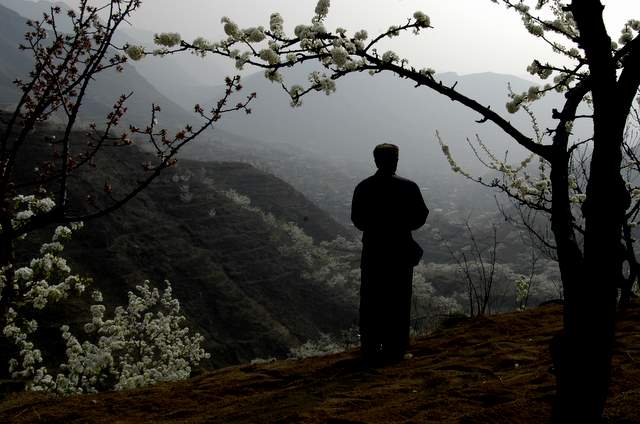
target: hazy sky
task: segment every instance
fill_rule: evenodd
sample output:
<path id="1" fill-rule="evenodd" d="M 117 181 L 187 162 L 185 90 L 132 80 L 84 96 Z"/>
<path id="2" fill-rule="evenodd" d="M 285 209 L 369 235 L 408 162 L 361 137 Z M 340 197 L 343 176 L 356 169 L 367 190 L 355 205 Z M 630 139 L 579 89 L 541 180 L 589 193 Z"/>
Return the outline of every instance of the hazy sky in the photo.
<path id="1" fill-rule="evenodd" d="M 431 66 L 438 71 L 456 71 L 460 73 L 468 73 L 488 71 L 525 75 L 525 69 L 534 57 L 549 57 L 549 49 L 542 40 L 535 39 L 524 30 L 518 15 L 488 0 L 331 0 L 331 7 L 327 22 L 330 29 L 341 26 L 351 30 L 367 29 L 370 34 L 386 29 L 389 25 L 402 23 L 418 9 L 430 15 L 434 30 L 427 31 L 416 37 L 410 34 L 388 42 L 388 46 L 410 60 L 415 67 Z M 166 31 L 180 32 L 187 40 L 201 35 L 211 39 L 219 39 L 223 35 L 220 23 L 221 16 L 229 16 L 242 27 L 262 25 L 267 26 L 270 14 L 275 11 L 281 12 L 289 29 L 299 23 L 309 23 L 317 0 L 143 0 L 143 6 L 133 21 L 134 26 L 155 32 Z M 605 0 L 605 17 L 613 38 L 617 40 L 622 23 L 631 18 L 640 19 L 640 0 Z"/>
<path id="2" fill-rule="evenodd" d="M 392 49 L 410 60 L 410 64 L 417 67 L 433 67 L 437 72 L 454 71 L 462 74 L 489 71 L 532 77 L 525 72 L 533 58 L 554 58 L 547 45 L 527 33 L 516 13 L 488 0 L 332 0 L 326 27 L 332 30 L 339 26 L 352 30 L 367 29 L 370 35 L 383 30 L 394 24 L 401 24 L 418 9 L 430 16 L 435 29 L 424 32 L 417 37 L 410 34 L 389 41 L 384 47 Z M 220 22 L 221 17 L 229 16 L 242 27 L 263 25 L 267 28 L 270 14 L 277 11 L 282 14 L 289 29 L 300 23 L 309 23 L 318 0 L 143 0 L 143 5 L 132 21 L 135 27 L 153 32 L 180 32 L 186 40 L 201 36 L 214 40 L 224 36 Z M 603 0 L 605 7 L 605 20 L 613 39 L 617 40 L 624 23 L 629 19 L 640 19 L 640 0 Z M 77 4 L 78 0 L 65 0 L 70 4 Z"/>

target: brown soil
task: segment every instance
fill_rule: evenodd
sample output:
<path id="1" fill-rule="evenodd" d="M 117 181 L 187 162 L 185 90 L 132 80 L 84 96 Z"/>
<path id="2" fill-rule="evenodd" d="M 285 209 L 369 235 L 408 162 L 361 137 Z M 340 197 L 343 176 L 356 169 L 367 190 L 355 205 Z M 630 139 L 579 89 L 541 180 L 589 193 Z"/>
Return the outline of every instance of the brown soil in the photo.
<path id="1" fill-rule="evenodd" d="M 61 399 L 26 393 L 11 396 L 0 404 L 0 422 L 95 423 L 203 423 L 298 423 L 542 423 L 548 421 L 554 390 L 554 379 L 550 371 L 549 340 L 561 327 L 561 306 L 547 306 L 526 311 L 469 320 L 450 325 L 425 338 L 416 340 L 411 349 L 412 359 L 372 369 L 361 367 L 356 351 L 305 360 L 278 361 L 270 364 L 236 366 L 201 375 L 187 381 L 160 385 L 144 389 Z M 626 311 L 621 312 L 615 351 L 613 381 L 606 413 L 610 423 L 640 423 L 640 305 L 636 304 Z"/>

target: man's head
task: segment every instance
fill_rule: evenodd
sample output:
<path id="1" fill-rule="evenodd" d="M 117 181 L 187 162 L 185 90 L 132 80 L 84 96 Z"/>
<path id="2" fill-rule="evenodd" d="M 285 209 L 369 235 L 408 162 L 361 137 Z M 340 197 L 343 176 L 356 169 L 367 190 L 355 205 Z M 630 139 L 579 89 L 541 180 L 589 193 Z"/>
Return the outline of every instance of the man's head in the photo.
<path id="1" fill-rule="evenodd" d="M 388 143 L 384 143 L 376 146 L 373 152 L 375 163 L 378 169 L 383 173 L 391 175 L 395 174 L 397 168 L 397 164 L 399 155 L 399 150 L 397 146 L 393 144 Z"/>

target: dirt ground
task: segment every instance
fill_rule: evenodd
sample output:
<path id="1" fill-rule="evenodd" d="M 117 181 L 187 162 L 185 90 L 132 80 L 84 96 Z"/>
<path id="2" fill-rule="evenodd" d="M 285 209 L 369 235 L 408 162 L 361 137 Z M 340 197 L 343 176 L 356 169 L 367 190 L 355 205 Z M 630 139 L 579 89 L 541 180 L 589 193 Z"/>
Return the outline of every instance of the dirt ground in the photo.
<path id="1" fill-rule="evenodd" d="M 12 395 L 0 404 L 0 422 L 17 423 L 332 423 L 543 423 L 548 421 L 554 390 L 554 379 L 550 371 L 549 340 L 561 327 L 561 306 L 542 307 L 520 312 L 462 321 L 445 327 L 430 336 L 414 341 L 411 349 L 412 359 L 372 369 L 361 366 L 356 351 L 311 359 L 278 361 L 269 364 L 236 366 L 201 375 L 186 381 L 159 385 L 145 389 L 72 397 L 62 399 L 27 393 Z M 613 381 L 606 413 L 609 423 L 640 423 L 640 304 L 636 303 L 620 315 L 615 353 Z"/>

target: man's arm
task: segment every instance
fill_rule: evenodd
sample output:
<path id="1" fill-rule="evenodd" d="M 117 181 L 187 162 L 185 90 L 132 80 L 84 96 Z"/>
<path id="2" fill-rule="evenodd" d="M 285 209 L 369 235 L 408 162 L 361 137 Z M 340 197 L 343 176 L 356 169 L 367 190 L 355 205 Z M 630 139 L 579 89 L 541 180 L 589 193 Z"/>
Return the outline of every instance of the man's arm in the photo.
<path id="1" fill-rule="evenodd" d="M 429 214 L 429 210 L 426 205 L 423 198 L 419 188 L 416 183 L 412 183 L 412 187 L 411 194 L 409 212 L 409 222 L 410 230 L 416 230 L 424 225 Z"/>
<path id="2" fill-rule="evenodd" d="M 367 208 L 365 204 L 365 198 L 362 186 L 359 184 L 354 191 L 351 208 L 351 219 L 356 228 L 362 231 L 366 231 L 368 227 L 367 212 Z"/>

